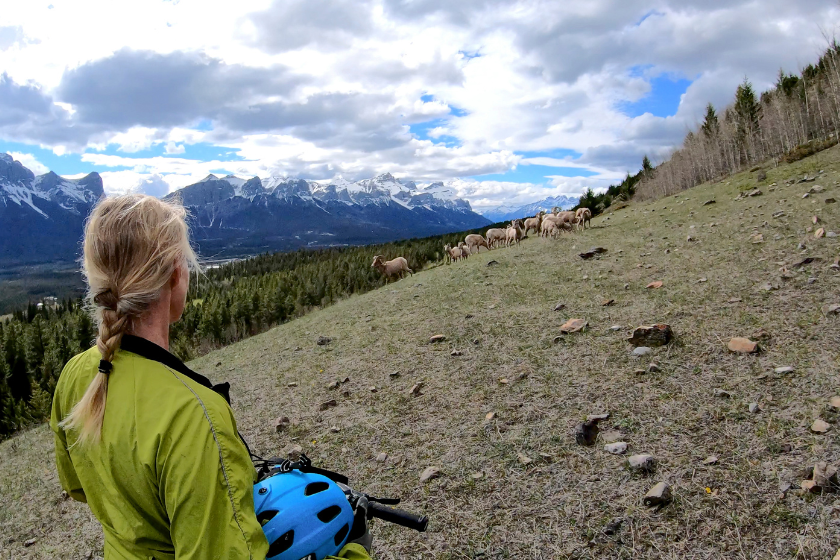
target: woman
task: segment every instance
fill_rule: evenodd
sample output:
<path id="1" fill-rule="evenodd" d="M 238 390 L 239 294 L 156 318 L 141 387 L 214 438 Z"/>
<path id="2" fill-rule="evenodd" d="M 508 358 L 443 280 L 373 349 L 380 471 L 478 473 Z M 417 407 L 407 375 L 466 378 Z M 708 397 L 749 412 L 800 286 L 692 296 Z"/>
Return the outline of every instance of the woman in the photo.
<path id="1" fill-rule="evenodd" d="M 215 386 L 169 353 L 169 326 L 181 318 L 189 285 L 189 270 L 199 267 L 191 246 L 183 206 L 140 194 L 103 199 L 92 212 L 85 230 L 83 268 L 88 288 L 88 298 L 100 330 L 94 347 L 70 360 L 62 372 L 54 396 L 51 425 L 55 434 L 57 466 L 62 487 L 76 500 L 87 502 L 104 529 L 106 558 L 209 559 L 265 559 L 269 546 L 254 512 L 253 489 L 257 477 L 247 449 L 239 436 L 227 396 L 228 383 Z M 369 558 L 360 544 L 349 544 L 341 553 L 346 558 Z"/>

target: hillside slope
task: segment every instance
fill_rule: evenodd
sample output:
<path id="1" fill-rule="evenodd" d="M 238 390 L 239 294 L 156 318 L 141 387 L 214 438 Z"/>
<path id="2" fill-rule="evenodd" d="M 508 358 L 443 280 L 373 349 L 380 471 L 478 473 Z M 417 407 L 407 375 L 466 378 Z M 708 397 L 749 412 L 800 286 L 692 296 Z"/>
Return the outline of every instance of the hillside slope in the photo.
<path id="1" fill-rule="evenodd" d="M 840 231 L 840 204 L 824 202 L 840 196 L 840 150 L 833 149 L 790 166 L 768 169 L 761 196 L 733 200 L 756 181 L 749 173 L 645 205 L 633 205 L 594 219 L 591 230 L 553 242 L 532 237 L 517 248 L 495 250 L 449 266 L 440 266 L 370 293 L 355 297 L 199 359 L 191 365 L 217 382 L 229 380 L 239 428 L 257 453 L 275 453 L 297 443 L 320 465 L 349 474 L 353 485 L 377 495 L 400 496 L 406 509 L 430 515 L 430 531 L 423 535 L 375 522 L 373 529 L 376 558 L 830 558 L 838 548 L 838 512 L 834 496 L 797 494 L 802 468 L 821 460 L 840 466 L 838 412 L 827 404 L 838 391 L 840 315 L 824 316 L 821 306 L 840 303 L 840 271 L 831 267 L 840 252 L 839 237 L 813 238 L 811 217 L 816 214 L 827 231 Z M 101 549 L 101 532 L 85 506 L 62 500 L 53 467 L 50 434 L 43 426 L 0 444 L 0 533 L 13 558 L 77 558 Z M 648 477 L 632 476 L 622 465 L 624 458 L 605 453 L 601 439 L 592 447 L 577 446 L 571 431 L 587 414 L 611 413 L 601 427 L 629 443 L 631 453 L 652 453 L 658 460 L 657 473 Z M 677 340 L 643 359 L 634 358 L 626 338 L 633 326 L 657 322 L 671 324 Z M 642 506 L 642 497 L 658 480 L 670 482 L 675 501 L 657 512 Z M 759 355 L 735 355 L 725 349 L 729 337 L 762 335 Z M 588 320 L 587 331 L 560 337 L 559 326 L 572 317 Z M 609 250 L 603 257 L 584 261 L 577 253 L 596 244 Z M 444 475 L 425 484 L 418 481 L 421 470 L 438 465 Z M 826 436 L 808 431 L 816 417 L 832 425 Z M 275 434 L 274 419 L 289 415 L 291 430 Z M 825 170 L 816 182 L 789 185 L 785 182 Z M 613 536 L 601 532 L 616 517 L 624 521 Z M 319 403 L 336 398 L 338 406 L 319 412 Z M 422 396 L 408 396 L 411 386 L 422 380 Z M 446 334 L 445 344 L 427 344 L 433 334 Z M 327 385 L 346 376 L 350 380 L 336 391 Z M 319 335 L 333 338 L 327 346 L 315 345 Z M 826 192 L 801 197 L 817 184 Z M 655 279 L 664 282 L 660 289 L 644 288 Z M 806 257 L 817 259 L 799 268 L 792 266 Z M 794 366 L 794 373 L 776 373 L 780 366 Z M 660 372 L 641 373 L 654 361 Z M 381 451 L 389 455 L 384 464 L 374 460 Z"/>

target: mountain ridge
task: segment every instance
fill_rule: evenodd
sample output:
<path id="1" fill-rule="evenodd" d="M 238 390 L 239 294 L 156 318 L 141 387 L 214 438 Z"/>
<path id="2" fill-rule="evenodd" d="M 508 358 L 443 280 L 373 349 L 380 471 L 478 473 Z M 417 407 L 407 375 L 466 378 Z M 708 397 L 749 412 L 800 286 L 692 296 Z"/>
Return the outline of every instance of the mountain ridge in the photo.
<path id="1" fill-rule="evenodd" d="M 535 215 L 542 210 L 550 212 L 554 206 L 558 206 L 565 210 L 569 209 L 575 206 L 579 203 L 579 197 L 561 196 L 549 197 L 541 200 L 516 207 L 510 206 L 502 206 L 483 212 L 482 215 L 494 222 L 498 222 Z"/>

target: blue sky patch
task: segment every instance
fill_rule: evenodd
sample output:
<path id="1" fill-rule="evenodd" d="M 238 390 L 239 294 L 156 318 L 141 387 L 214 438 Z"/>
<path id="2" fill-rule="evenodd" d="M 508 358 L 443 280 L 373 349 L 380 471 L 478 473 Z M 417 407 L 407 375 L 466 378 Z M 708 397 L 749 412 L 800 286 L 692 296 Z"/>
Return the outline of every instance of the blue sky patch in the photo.
<path id="1" fill-rule="evenodd" d="M 590 177 L 598 174 L 597 173 L 586 169 L 571 167 L 556 167 L 552 166 L 519 164 L 516 168 L 503 173 L 489 174 L 472 177 L 480 181 L 494 181 L 520 183 L 547 184 L 548 187 L 549 177 L 555 176 L 574 177 Z"/>
<path id="2" fill-rule="evenodd" d="M 645 97 L 634 102 L 625 102 L 619 103 L 619 109 L 628 116 L 635 117 L 648 113 L 658 117 L 666 117 L 675 115 L 679 106 L 681 97 L 693 82 L 690 80 L 663 73 L 649 79 L 651 89 Z M 631 75 L 640 75 L 645 68 L 637 67 L 631 70 Z"/>
<path id="3" fill-rule="evenodd" d="M 435 128 L 447 125 L 447 120 L 441 118 L 410 125 L 409 128 L 410 133 L 420 140 L 428 140 L 436 144 L 441 144 L 450 147 L 455 147 L 460 146 L 460 140 L 454 136 L 446 135 L 435 137 L 429 136 L 429 132 Z"/>

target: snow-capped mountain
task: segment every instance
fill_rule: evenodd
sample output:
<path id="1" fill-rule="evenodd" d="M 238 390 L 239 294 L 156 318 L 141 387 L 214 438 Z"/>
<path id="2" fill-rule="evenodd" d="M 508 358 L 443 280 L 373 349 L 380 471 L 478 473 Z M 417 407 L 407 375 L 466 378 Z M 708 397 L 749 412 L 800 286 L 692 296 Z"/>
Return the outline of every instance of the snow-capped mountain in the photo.
<path id="1" fill-rule="evenodd" d="M 72 260 L 78 257 L 84 222 L 91 208 L 104 193 L 102 180 L 98 173 L 92 173 L 80 179 L 66 179 L 51 172 L 38 176 L 7 154 L 0 152 L 0 263 L 11 264 L 45 262 L 56 260 Z"/>
<path id="2" fill-rule="evenodd" d="M 168 197 L 179 197 L 193 216 L 192 230 L 203 252 L 248 252 L 268 250 L 284 250 L 297 247 L 370 243 L 404 238 L 425 236 L 475 228 L 490 224 L 488 220 L 473 212 L 468 202 L 457 197 L 456 190 L 437 182 L 420 189 L 415 182 L 398 179 L 388 172 L 376 177 L 355 182 L 339 178 L 331 181 L 319 182 L 287 177 L 249 178 L 208 176 L 201 181 L 172 193 Z"/>
<path id="3" fill-rule="evenodd" d="M 559 207 L 565 210 L 569 209 L 579 204 L 579 197 L 558 196 L 556 197 L 549 197 L 536 202 L 520 206 L 502 206 L 482 212 L 483 216 L 494 222 L 498 222 L 536 215 L 540 210 L 549 212 L 555 207 Z"/>

